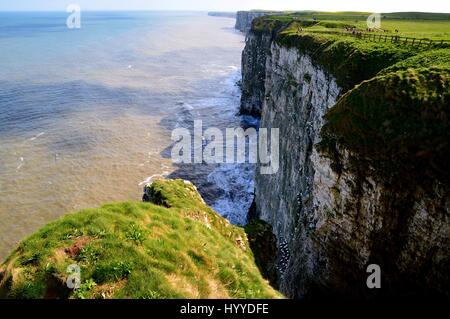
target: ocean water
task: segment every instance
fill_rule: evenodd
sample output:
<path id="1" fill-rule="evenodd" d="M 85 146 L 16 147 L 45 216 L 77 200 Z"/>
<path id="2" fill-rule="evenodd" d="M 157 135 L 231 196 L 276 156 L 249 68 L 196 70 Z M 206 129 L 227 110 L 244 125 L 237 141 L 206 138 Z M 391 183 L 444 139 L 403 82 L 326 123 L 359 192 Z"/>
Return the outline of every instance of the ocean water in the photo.
<path id="1" fill-rule="evenodd" d="M 246 121 L 237 115 L 240 93 L 236 83 L 240 78 L 240 58 L 245 38 L 233 29 L 234 19 L 210 17 L 203 13 L 123 12 L 82 12 L 81 29 L 70 30 L 66 26 L 67 13 L 0 13 L 0 261 L 22 239 L 43 225 L 68 212 L 115 201 L 140 200 L 144 183 L 159 175 L 189 179 L 195 183 L 208 203 L 234 223 L 244 224 L 253 193 L 252 176 L 255 168 L 249 164 L 212 165 L 174 165 L 170 159 L 171 131 L 177 127 L 191 128 L 194 120 L 202 120 L 205 129 L 211 126 L 220 128 L 246 126 Z"/>

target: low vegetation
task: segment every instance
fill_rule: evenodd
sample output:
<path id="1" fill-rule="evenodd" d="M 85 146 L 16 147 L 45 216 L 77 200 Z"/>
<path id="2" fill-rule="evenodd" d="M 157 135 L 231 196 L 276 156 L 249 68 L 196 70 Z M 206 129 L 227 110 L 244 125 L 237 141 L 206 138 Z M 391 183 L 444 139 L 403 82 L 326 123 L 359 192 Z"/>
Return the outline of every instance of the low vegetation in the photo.
<path id="1" fill-rule="evenodd" d="M 397 13 L 381 13 L 381 31 L 394 34 L 401 36 L 409 36 L 421 38 L 435 39 L 437 40 L 450 38 L 450 13 L 401 12 Z M 306 11 L 301 12 L 281 13 L 272 15 L 264 18 L 264 19 L 280 21 L 289 23 L 293 21 L 300 21 L 303 23 L 313 22 L 323 26 L 329 27 L 333 25 L 350 26 L 363 30 L 367 29 L 366 21 L 371 12 L 328 12 Z"/>
<path id="2" fill-rule="evenodd" d="M 169 298 L 277 298 L 282 297 L 261 275 L 257 267 L 244 230 L 231 224 L 206 205 L 192 184 L 181 180 L 156 181 L 147 189 L 153 203 L 122 203 L 112 204 L 67 215 L 49 224 L 27 239 L 20 243 L 0 268 L 0 297 L 17 298 L 146 298 L 152 299 Z M 80 266 L 81 280 L 78 289 L 69 289 L 66 284 L 70 264 Z"/>
<path id="3" fill-rule="evenodd" d="M 370 13 L 346 12 L 335 13 L 325 12 L 299 12 L 289 14 L 259 18 L 252 25 L 259 32 L 271 33 L 277 44 L 295 48 L 311 57 L 315 63 L 335 77 L 344 94 L 325 116 L 326 121 L 322 131 L 322 141 L 318 147 L 334 161 L 333 167 L 339 172 L 338 148 L 343 147 L 356 157 L 354 169 L 388 180 L 398 177 L 406 184 L 432 187 L 432 181 L 450 182 L 447 165 L 450 154 L 450 45 L 450 14 L 412 13 L 400 13 L 382 14 L 381 29 L 367 31 L 366 20 Z M 423 37 L 439 40 L 427 45 L 413 45 L 402 42 L 376 41 L 355 36 L 354 31 L 379 35 L 394 34 L 400 36 L 405 35 L 419 39 Z"/>
<path id="4" fill-rule="evenodd" d="M 340 86 L 346 91 L 363 81 L 373 77 L 385 69 L 397 63 L 416 56 L 421 56 L 425 58 L 430 51 L 440 51 L 433 55 L 444 54 L 448 56 L 450 48 L 450 42 L 440 42 L 440 40 L 450 41 L 450 14 L 402 13 L 382 14 L 381 29 L 370 32 L 366 32 L 367 27 L 366 22 L 369 13 L 347 12 L 332 13 L 307 11 L 281 15 L 273 15 L 254 19 L 253 26 L 253 32 L 270 34 L 277 43 L 285 46 L 294 47 L 307 54 L 319 65 L 335 76 Z M 436 40 L 433 45 L 418 45 L 419 39 L 415 45 L 400 43 L 393 43 L 389 40 L 374 41 L 364 38 L 357 38 L 351 30 L 381 36 L 405 36 L 421 39 Z M 421 60 L 409 60 L 412 66 Z M 444 57 L 444 63 L 449 60 Z"/>
<path id="5" fill-rule="evenodd" d="M 409 68 L 380 75 L 362 83 L 346 93 L 326 115 L 327 120 L 322 132 L 321 146 L 331 154 L 335 154 L 332 149 L 341 146 L 357 155 L 359 169 L 369 175 L 371 171 L 367 167 L 374 168 L 374 177 L 382 177 L 383 181 L 399 177 L 405 185 L 426 185 L 428 180 L 428 189 L 433 186 L 432 182 L 438 180 L 446 183 L 450 182 L 450 176 L 448 170 L 448 160 L 450 156 L 450 69 L 436 67 L 424 68 Z M 398 68 L 405 63 L 401 62 Z"/>

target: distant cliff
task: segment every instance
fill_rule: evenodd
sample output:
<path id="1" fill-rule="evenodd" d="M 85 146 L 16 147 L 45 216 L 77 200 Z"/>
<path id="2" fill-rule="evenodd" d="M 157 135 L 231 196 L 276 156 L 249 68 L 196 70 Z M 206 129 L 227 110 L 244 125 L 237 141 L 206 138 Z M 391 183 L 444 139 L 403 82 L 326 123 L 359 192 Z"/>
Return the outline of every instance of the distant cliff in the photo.
<path id="1" fill-rule="evenodd" d="M 233 18 L 236 18 L 236 12 L 208 12 L 209 17 L 210 16 L 221 17 Z"/>
<path id="2" fill-rule="evenodd" d="M 236 23 L 235 28 L 240 31 L 245 33 L 249 32 L 251 28 L 252 22 L 255 18 L 260 17 L 267 15 L 275 14 L 275 12 L 269 11 L 238 11 L 236 15 Z"/>
<path id="3" fill-rule="evenodd" d="M 426 50 L 336 36 L 331 33 L 342 26 L 329 23 L 330 35 L 307 32 L 308 23 L 287 21 L 266 17 L 257 19 L 248 35 L 242 61 L 243 83 L 241 112 L 261 116 L 261 128 L 280 128 L 280 171 L 275 175 L 256 175 L 256 194 L 253 214 L 272 225 L 278 242 L 278 268 L 281 291 L 290 297 L 314 297 L 327 295 L 360 298 L 395 295 L 450 295 L 450 176 L 447 165 L 450 158 L 450 49 L 430 48 Z M 382 270 L 383 290 L 369 290 L 366 285 L 368 264 L 379 264 Z"/>

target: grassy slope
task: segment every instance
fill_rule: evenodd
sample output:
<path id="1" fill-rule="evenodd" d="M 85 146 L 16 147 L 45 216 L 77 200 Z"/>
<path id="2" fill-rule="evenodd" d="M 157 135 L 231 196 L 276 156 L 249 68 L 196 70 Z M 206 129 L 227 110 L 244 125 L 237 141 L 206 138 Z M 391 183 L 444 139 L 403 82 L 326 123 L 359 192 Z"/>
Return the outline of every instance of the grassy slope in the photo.
<path id="1" fill-rule="evenodd" d="M 159 205 L 147 203 L 128 203 L 112 204 L 67 215 L 48 225 L 21 243 L 0 268 L 0 296 L 12 298 L 219 298 L 273 298 L 282 297 L 261 276 L 254 261 L 244 230 L 230 224 L 205 204 L 193 185 L 180 180 L 168 181 L 157 181 L 151 185 L 152 200 Z M 82 286 L 74 292 L 65 287 L 67 266 L 77 263 L 81 268 Z"/>

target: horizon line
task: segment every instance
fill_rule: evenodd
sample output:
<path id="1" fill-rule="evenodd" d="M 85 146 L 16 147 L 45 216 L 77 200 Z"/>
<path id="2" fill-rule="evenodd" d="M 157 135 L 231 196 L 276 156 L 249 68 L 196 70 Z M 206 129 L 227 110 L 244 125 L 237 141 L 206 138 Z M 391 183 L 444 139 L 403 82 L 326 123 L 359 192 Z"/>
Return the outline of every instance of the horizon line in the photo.
<path id="1" fill-rule="evenodd" d="M 256 11 L 285 12 L 311 12 L 338 13 L 346 12 L 361 13 L 370 13 L 370 11 L 353 11 L 349 10 L 335 11 L 327 11 L 308 9 L 299 10 L 289 9 L 282 10 L 262 9 L 252 9 L 244 10 L 240 9 L 236 10 L 210 10 L 206 9 L 198 10 L 176 9 L 83 9 L 82 12 L 197 12 L 201 13 L 208 12 L 236 13 L 239 11 Z M 54 9 L 44 10 L 25 9 L 23 10 L 4 10 L 0 9 L 0 12 L 10 13 L 25 12 L 29 13 L 38 12 L 62 12 L 66 13 L 66 10 L 52 10 Z M 416 11 L 407 10 L 403 11 L 378 12 L 383 14 L 394 13 L 425 13 L 446 14 L 450 14 L 450 12 L 423 11 Z"/>

